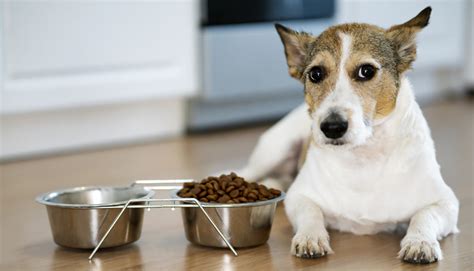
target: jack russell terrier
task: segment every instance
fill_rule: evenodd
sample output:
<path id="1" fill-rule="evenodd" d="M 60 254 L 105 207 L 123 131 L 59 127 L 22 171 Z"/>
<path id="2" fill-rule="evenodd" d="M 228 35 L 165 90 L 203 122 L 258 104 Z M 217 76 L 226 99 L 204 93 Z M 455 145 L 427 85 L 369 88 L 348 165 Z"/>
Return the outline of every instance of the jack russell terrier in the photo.
<path id="1" fill-rule="evenodd" d="M 393 231 L 400 225 L 409 223 L 398 257 L 406 262 L 417 263 L 432 263 L 443 258 L 438 240 L 449 234 L 458 232 L 457 225 L 459 203 L 452 190 L 444 182 L 435 155 L 435 149 L 428 125 L 415 99 L 411 86 L 405 74 L 416 58 L 415 36 L 429 23 L 431 8 L 427 7 L 412 19 L 402 24 L 385 29 L 372 25 L 355 23 L 338 25 L 331 27 L 318 36 L 292 30 L 279 24 L 274 25 L 283 43 L 290 75 L 304 84 L 305 103 L 291 112 L 279 122 L 262 135 L 245 168 L 238 173 L 249 180 L 260 181 L 269 186 L 285 190 L 289 187 L 285 204 L 286 212 L 296 233 L 292 239 L 291 253 L 297 257 L 316 258 L 331 254 L 330 240 L 326 227 L 356 234 L 373 234 L 384 231 Z M 299 157 L 305 158 L 304 163 L 298 163 Z"/>

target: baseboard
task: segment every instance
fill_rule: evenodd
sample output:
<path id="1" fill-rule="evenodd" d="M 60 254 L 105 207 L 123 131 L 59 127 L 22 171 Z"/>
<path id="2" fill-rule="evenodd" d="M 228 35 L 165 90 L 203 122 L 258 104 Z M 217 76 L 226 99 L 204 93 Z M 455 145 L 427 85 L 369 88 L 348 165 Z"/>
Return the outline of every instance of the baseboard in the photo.
<path id="1" fill-rule="evenodd" d="M 101 106 L 76 109 L 15 115 L 6 115 L 1 117 L 0 132 L 0 161 L 57 153 L 73 150 L 146 140 L 163 138 L 182 134 L 185 129 L 185 101 L 181 99 L 173 99 L 171 100 L 163 100 Z"/>

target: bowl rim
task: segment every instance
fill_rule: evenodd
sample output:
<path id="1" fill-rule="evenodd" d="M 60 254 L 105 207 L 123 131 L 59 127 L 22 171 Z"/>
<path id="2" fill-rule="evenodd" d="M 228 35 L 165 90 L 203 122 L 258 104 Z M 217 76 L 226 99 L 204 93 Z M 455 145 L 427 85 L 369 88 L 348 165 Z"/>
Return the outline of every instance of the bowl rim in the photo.
<path id="1" fill-rule="evenodd" d="M 199 202 L 203 207 L 208 208 L 231 208 L 248 207 L 252 207 L 268 205 L 282 201 L 286 197 L 286 193 L 282 191 L 281 192 L 280 196 L 277 197 L 269 200 L 252 202 L 246 203 L 209 203 L 199 201 Z M 174 198 L 187 199 L 181 197 L 177 195 L 179 190 L 178 188 L 177 190 L 173 190 L 171 194 L 172 198 Z M 195 199 L 193 198 L 188 198 L 193 200 Z"/>
<path id="2" fill-rule="evenodd" d="M 128 200 L 123 201 L 119 201 L 107 203 L 91 204 L 86 204 L 82 203 L 78 204 L 74 203 L 64 203 L 52 202 L 50 199 L 54 198 L 66 193 L 75 193 L 88 190 L 103 189 L 110 189 L 114 190 L 121 189 L 127 189 L 140 190 L 146 193 L 146 196 L 131 198 L 132 199 L 145 199 L 152 198 L 156 193 L 152 190 L 144 187 L 136 186 L 83 186 L 79 187 L 76 187 L 61 189 L 40 194 L 35 199 L 36 202 L 47 206 L 61 207 L 65 208 L 82 209 L 91 209 L 96 208 L 117 206 L 127 204 Z"/>

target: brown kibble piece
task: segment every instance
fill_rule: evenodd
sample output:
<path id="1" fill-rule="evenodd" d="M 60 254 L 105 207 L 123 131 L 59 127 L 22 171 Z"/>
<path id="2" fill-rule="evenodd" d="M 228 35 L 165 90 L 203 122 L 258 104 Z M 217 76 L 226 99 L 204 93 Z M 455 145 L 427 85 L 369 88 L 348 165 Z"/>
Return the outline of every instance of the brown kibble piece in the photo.
<path id="1" fill-rule="evenodd" d="M 258 199 L 257 195 L 251 192 L 251 193 L 248 194 L 247 198 L 251 199 L 256 200 Z"/>
<path id="2" fill-rule="evenodd" d="M 251 190 L 258 188 L 258 184 L 256 183 L 250 183 L 249 186 L 249 188 L 253 189 Z"/>
<path id="3" fill-rule="evenodd" d="M 208 199 L 212 201 L 214 201 L 218 199 L 218 196 L 215 194 L 211 195 L 208 195 L 207 198 Z"/>
<path id="4" fill-rule="evenodd" d="M 281 191 L 276 189 L 271 188 L 269 189 L 270 193 L 272 193 L 273 195 L 280 196 L 281 195 Z"/>
<path id="5" fill-rule="evenodd" d="M 188 192 L 186 193 L 185 194 L 184 192 L 183 197 L 188 198 L 192 197 L 194 195 L 192 193 Z"/>
<path id="6" fill-rule="evenodd" d="M 259 190 L 258 190 L 261 195 L 265 197 L 268 197 L 270 194 L 267 189 L 260 187 L 259 186 Z"/>
<path id="7" fill-rule="evenodd" d="M 220 203 L 225 203 L 231 199 L 228 195 L 224 195 L 222 196 L 218 199 L 219 204 Z"/>
<path id="8" fill-rule="evenodd" d="M 241 203 L 245 203 L 249 201 L 244 197 L 239 197 L 238 199 Z"/>
<path id="9" fill-rule="evenodd" d="M 199 200 L 203 202 L 208 202 L 210 201 L 206 198 L 200 198 Z"/>
<path id="10" fill-rule="evenodd" d="M 190 190 L 190 194 L 191 193 L 195 195 L 199 194 L 201 191 L 202 190 L 198 187 L 194 187 L 194 188 Z"/>
<path id="11" fill-rule="evenodd" d="M 230 191 L 229 195 L 231 196 L 229 197 L 235 198 L 239 196 L 239 192 L 236 188 L 235 190 Z"/>
<path id="12" fill-rule="evenodd" d="M 183 186 L 186 188 L 193 188 L 194 187 L 194 183 L 192 182 L 186 182 L 188 183 L 184 183 Z"/>
<path id="13" fill-rule="evenodd" d="M 229 193 L 231 191 L 235 189 L 235 187 L 233 186 L 228 186 L 225 190 L 225 192 Z"/>

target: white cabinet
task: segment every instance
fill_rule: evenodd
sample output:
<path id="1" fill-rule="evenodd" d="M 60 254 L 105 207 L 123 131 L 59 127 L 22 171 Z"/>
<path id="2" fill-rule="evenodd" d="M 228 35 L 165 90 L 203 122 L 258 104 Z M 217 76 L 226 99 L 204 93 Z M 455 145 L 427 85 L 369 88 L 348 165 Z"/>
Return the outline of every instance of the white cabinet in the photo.
<path id="1" fill-rule="evenodd" d="M 197 93 L 198 87 L 197 59 L 199 22 L 199 2 L 194 0 L 122 1 L 19 1 L 0 1 L 0 67 L 1 99 L 0 114 L 2 125 L 0 158 L 32 153 L 44 152 L 147 138 L 180 133 L 184 128 L 184 99 Z"/>
<path id="2" fill-rule="evenodd" d="M 190 0 L 135 2 L 99 1 L 10 1 L 2 2 L 1 20 L 3 45 L 3 75 L 4 84 L 2 112 L 7 114 L 70 107 L 118 102 L 159 97 L 171 97 L 192 95 L 197 89 L 196 59 L 198 20 L 197 2 Z"/>

